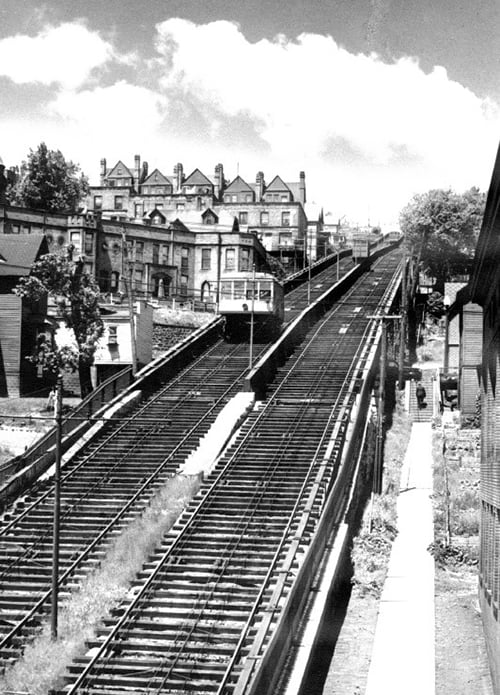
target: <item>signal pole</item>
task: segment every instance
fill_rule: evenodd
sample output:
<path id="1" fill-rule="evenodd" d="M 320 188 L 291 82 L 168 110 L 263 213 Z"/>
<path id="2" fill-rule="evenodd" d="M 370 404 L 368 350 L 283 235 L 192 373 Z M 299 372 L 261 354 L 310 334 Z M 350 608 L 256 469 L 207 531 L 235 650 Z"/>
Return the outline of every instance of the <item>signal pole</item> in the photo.
<path id="1" fill-rule="evenodd" d="M 54 485 L 53 531 L 53 548 L 52 571 L 51 594 L 51 639 L 56 641 L 58 633 L 58 594 L 59 560 L 60 524 L 61 469 L 62 435 L 62 390 L 63 386 L 62 373 L 58 372 L 56 387 L 55 414 L 56 428 L 56 439 L 55 462 Z"/>

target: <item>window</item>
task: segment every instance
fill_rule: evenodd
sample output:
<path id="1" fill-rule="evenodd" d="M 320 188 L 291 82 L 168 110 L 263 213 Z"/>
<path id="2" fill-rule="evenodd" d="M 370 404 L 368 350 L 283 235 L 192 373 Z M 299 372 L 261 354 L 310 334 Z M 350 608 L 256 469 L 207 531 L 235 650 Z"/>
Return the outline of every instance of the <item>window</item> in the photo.
<path id="1" fill-rule="evenodd" d="M 143 204 L 141 203 L 135 203 L 134 210 L 134 216 L 137 218 L 141 218 L 143 215 Z"/>
<path id="2" fill-rule="evenodd" d="M 121 176 L 122 174 L 123 173 L 121 168 L 118 168 L 117 173 L 118 176 Z"/>
<path id="3" fill-rule="evenodd" d="M 263 225 L 268 225 L 269 223 L 269 213 L 266 211 L 262 211 L 260 214 L 260 224 Z"/>
<path id="4" fill-rule="evenodd" d="M 152 219 L 152 224 L 157 225 L 163 224 L 162 223 L 162 218 L 160 214 L 155 214 Z"/>
<path id="5" fill-rule="evenodd" d="M 182 295 L 187 295 L 188 277 L 186 274 L 181 274 L 181 284 L 180 291 Z"/>
<path id="6" fill-rule="evenodd" d="M 292 246 L 292 238 L 291 233 L 280 233 L 279 236 L 279 245 L 282 246 Z"/>
<path id="7" fill-rule="evenodd" d="M 248 224 L 248 212 L 246 211 L 240 211 L 239 214 L 239 223 L 244 225 Z"/>
<path id="8" fill-rule="evenodd" d="M 154 243 L 152 249 L 152 263 L 155 264 L 159 264 L 159 252 L 160 246 L 158 243 Z"/>
<path id="9" fill-rule="evenodd" d="M 186 247 L 182 247 L 181 252 L 181 269 L 183 270 L 187 270 L 189 261 L 189 249 Z"/>
<path id="10" fill-rule="evenodd" d="M 91 255 L 93 252 L 93 245 L 94 241 L 92 232 L 85 232 L 85 242 L 84 251 L 86 255 Z"/>
<path id="11" fill-rule="evenodd" d="M 211 249 L 209 248 L 203 248 L 202 250 L 201 269 L 204 270 L 210 270 L 211 268 Z"/>
<path id="12" fill-rule="evenodd" d="M 168 245 L 163 245 L 162 248 L 162 263 L 164 264 L 168 264 L 169 258 L 169 249 Z"/>
<path id="13" fill-rule="evenodd" d="M 135 288 L 137 291 L 142 292 L 143 288 L 143 270 L 141 269 L 136 269 L 135 271 L 134 280 Z"/>
<path id="14" fill-rule="evenodd" d="M 75 253 L 80 254 L 81 252 L 81 234 L 78 230 L 78 232 L 71 232 L 70 237 L 70 242 L 74 247 L 74 249 Z"/>
<path id="15" fill-rule="evenodd" d="M 227 248 L 225 254 L 225 269 L 228 270 L 234 270 L 235 268 L 235 249 L 233 248 Z"/>
<path id="16" fill-rule="evenodd" d="M 243 271 L 248 271 L 250 268 L 250 250 L 247 248 L 242 248 L 241 250 L 240 263 L 240 270 Z"/>
<path id="17" fill-rule="evenodd" d="M 232 283 L 229 281 L 222 281 L 221 286 L 221 298 L 226 299 L 231 299 L 232 295 Z"/>
<path id="18" fill-rule="evenodd" d="M 176 206 L 176 210 L 179 211 L 183 211 L 185 208 L 185 204 L 183 203 L 177 203 Z"/>
<path id="19" fill-rule="evenodd" d="M 143 262 L 144 242 L 139 241 L 135 241 L 135 261 L 141 263 Z"/>
<path id="20" fill-rule="evenodd" d="M 116 345 L 118 344 L 117 335 L 117 326 L 110 325 L 109 327 L 108 325 L 108 345 Z"/>
<path id="21" fill-rule="evenodd" d="M 102 208 L 102 196 L 100 195 L 95 195 L 93 201 L 94 199 L 94 209 L 97 210 L 101 210 Z"/>
<path id="22" fill-rule="evenodd" d="M 24 234 L 28 234 L 31 233 L 31 229 L 29 225 L 23 225 L 23 232 Z"/>
<path id="23" fill-rule="evenodd" d="M 118 272 L 114 270 L 111 274 L 111 278 L 110 287 L 111 291 L 114 292 L 118 291 L 119 285 L 119 280 L 120 276 Z"/>
<path id="24" fill-rule="evenodd" d="M 236 299 L 245 299 L 245 282 L 243 281 L 236 281 L 234 282 L 233 291 L 233 298 Z"/>
<path id="25" fill-rule="evenodd" d="M 252 195 L 251 193 L 247 193 L 245 196 L 245 202 L 252 202 Z"/>
<path id="26" fill-rule="evenodd" d="M 117 210 L 122 210 L 123 208 L 123 196 L 115 196 L 114 199 L 114 209 Z"/>
<path id="27" fill-rule="evenodd" d="M 235 203 L 239 200 L 238 199 L 237 195 L 232 195 L 231 200 L 231 202 Z"/>
<path id="28" fill-rule="evenodd" d="M 12 225 L 12 233 L 15 234 L 19 234 L 20 232 L 20 226 L 18 225 Z"/>
<path id="29" fill-rule="evenodd" d="M 88 263 L 85 263 L 83 267 L 83 272 L 88 275 L 92 275 L 93 273 L 93 269 L 92 264 Z"/>
<path id="30" fill-rule="evenodd" d="M 288 211 L 283 211 L 281 215 L 281 222 L 282 226 L 290 226 L 290 212 Z"/>
<path id="31" fill-rule="evenodd" d="M 112 179 L 108 181 L 110 187 L 115 187 L 116 185 L 116 181 Z"/>
<path id="32" fill-rule="evenodd" d="M 288 194 L 283 194 L 285 195 L 281 195 L 281 202 L 289 202 L 290 199 Z"/>
<path id="33" fill-rule="evenodd" d="M 225 195 L 224 198 L 224 202 L 226 203 L 230 203 L 231 201 L 231 196 L 229 195 Z"/>

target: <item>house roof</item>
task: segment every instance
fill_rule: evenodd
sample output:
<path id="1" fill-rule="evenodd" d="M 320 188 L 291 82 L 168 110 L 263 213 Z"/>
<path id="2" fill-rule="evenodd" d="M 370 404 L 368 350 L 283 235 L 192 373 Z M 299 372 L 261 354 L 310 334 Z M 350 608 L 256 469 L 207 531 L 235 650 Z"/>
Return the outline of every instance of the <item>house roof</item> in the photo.
<path id="1" fill-rule="evenodd" d="M 274 177 L 274 178 L 266 188 L 264 192 L 275 191 L 290 191 L 289 186 L 283 181 L 279 175 Z"/>
<path id="2" fill-rule="evenodd" d="M 182 186 L 203 185 L 207 185 L 211 187 L 213 186 L 212 182 L 197 168 L 182 182 Z"/>
<path id="3" fill-rule="evenodd" d="M 125 177 L 132 177 L 132 173 L 128 167 L 120 160 L 119 160 L 115 166 L 110 170 L 107 171 L 106 176 L 107 178 L 112 177 L 116 177 L 120 176 Z M 124 169 L 121 174 L 118 174 L 118 169 L 120 168 Z"/>
<path id="4" fill-rule="evenodd" d="M 43 234 L 9 234 L 7 235 L 0 235 L 0 273 L 2 276 L 13 275 L 28 275 L 32 264 L 44 253 L 48 250 L 46 239 Z"/>
<path id="5" fill-rule="evenodd" d="M 166 184 L 171 185 L 170 180 L 156 168 L 153 172 L 147 176 L 142 183 L 148 185 L 164 185 Z"/>
<path id="6" fill-rule="evenodd" d="M 225 190 L 224 193 L 230 192 L 253 191 L 250 185 L 245 181 L 238 175 L 229 185 Z"/>

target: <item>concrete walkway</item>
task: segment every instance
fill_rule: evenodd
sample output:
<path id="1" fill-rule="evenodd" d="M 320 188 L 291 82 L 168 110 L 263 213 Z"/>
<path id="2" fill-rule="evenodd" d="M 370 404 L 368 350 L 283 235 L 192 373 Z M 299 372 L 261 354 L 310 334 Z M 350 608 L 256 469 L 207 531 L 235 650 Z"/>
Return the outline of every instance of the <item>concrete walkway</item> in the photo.
<path id="1" fill-rule="evenodd" d="M 433 487 L 432 472 L 432 432 L 430 423 L 415 422 L 412 427 L 411 437 L 402 470 L 400 489 L 397 506 L 398 520 L 398 535 L 393 545 L 388 572 L 381 600 L 370 667 L 365 695 L 431 695 L 435 694 L 434 561 L 427 548 L 433 540 L 433 518 L 431 496 Z"/>

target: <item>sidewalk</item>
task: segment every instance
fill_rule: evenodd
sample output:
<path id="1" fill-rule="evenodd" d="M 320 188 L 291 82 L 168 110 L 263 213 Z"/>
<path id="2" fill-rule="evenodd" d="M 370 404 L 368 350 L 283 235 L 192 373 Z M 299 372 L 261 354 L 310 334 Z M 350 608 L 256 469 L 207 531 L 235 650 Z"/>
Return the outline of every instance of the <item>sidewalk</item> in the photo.
<path id="1" fill-rule="evenodd" d="M 397 505 L 398 521 L 398 535 L 393 545 L 387 577 L 381 599 L 366 691 L 364 695 L 431 695 L 435 694 L 434 559 L 426 549 L 433 540 L 433 519 L 431 495 L 433 490 L 432 467 L 432 433 L 431 424 L 427 422 L 415 422 L 412 427 L 411 436 L 401 474 L 400 492 Z"/>

